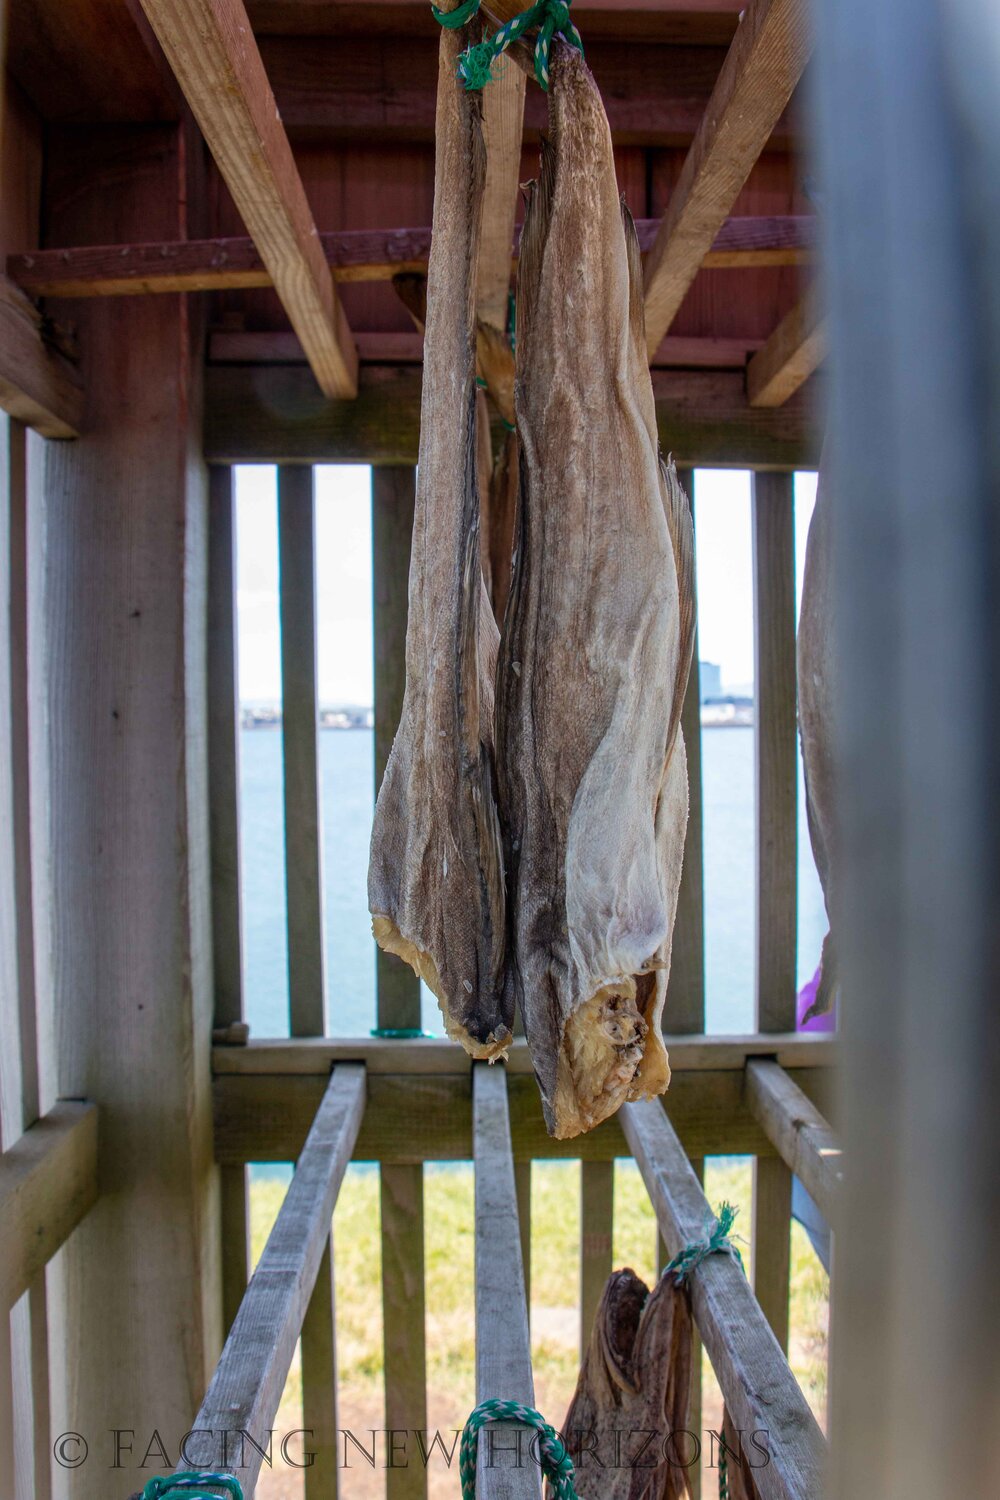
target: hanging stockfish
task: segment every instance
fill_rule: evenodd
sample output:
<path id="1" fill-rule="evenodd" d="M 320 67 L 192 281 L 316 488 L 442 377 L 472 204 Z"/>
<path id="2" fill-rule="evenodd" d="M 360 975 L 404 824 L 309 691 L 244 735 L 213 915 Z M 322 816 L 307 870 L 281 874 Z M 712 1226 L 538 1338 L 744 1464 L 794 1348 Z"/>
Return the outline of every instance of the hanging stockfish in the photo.
<path id="1" fill-rule="evenodd" d="M 498 775 L 511 908 L 512 973 L 550 1133 L 565 1139 L 591 1128 L 626 1101 L 662 1093 L 670 1077 L 660 1031 L 687 817 L 686 759 L 679 723 L 693 643 L 693 548 L 689 508 L 672 464 L 661 465 L 643 326 L 641 263 L 634 226 L 618 196 L 609 128 L 594 80 L 579 54 L 557 44 L 551 59 L 550 144 L 543 149 L 540 181 L 531 187 L 518 278 L 516 411 L 522 458 L 513 576 L 503 631 L 497 691 Z"/>
<path id="2" fill-rule="evenodd" d="M 630 1269 L 613 1272 L 602 1295 L 576 1388 L 562 1431 L 577 1468 L 578 1485 L 583 1494 L 599 1494 L 602 1500 L 683 1500 L 687 1495 L 688 1466 L 694 1455 L 694 1442 L 688 1430 L 691 1385 L 693 1326 L 688 1292 L 671 1276 L 664 1274 L 652 1292 Z"/>
<path id="3" fill-rule="evenodd" d="M 820 983 L 809 1016 L 829 1011 L 838 983 L 835 940 L 837 896 L 836 883 L 835 776 L 833 747 L 834 665 L 831 515 L 823 464 L 808 535 L 797 643 L 798 710 L 806 795 L 807 820 L 812 850 L 823 891 L 830 929 L 823 943 Z"/>
<path id="4" fill-rule="evenodd" d="M 503 992 L 505 933 L 503 865 L 495 803 L 492 736 L 494 679 L 498 634 L 481 577 L 476 447 L 475 282 L 485 169 L 480 99 L 459 86 L 455 70 L 465 33 L 443 30 L 440 43 L 432 245 L 428 274 L 419 460 L 409 590 L 405 693 L 401 719 L 377 802 L 372 838 L 368 892 L 375 936 L 382 947 L 406 959 L 438 997 L 448 1033 L 477 1057 L 501 1054 L 511 1037 L 512 1002 Z"/>

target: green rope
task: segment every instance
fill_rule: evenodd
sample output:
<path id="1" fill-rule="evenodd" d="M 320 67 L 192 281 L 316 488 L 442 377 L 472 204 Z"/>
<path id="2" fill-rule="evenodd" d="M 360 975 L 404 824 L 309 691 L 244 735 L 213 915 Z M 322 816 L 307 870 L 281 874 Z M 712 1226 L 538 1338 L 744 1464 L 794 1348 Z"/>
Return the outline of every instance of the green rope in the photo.
<path id="1" fill-rule="evenodd" d="M 722 1202 L 713 1228 L 706 1227 L 704 1238 L 688 1245 L 673 1258 L 664 1270 L 664 1275 L 673 1274 L 681 1286 L 687 1278 L 707 1256 L 716 1253 L 728 1254 L 734 1257 L 743 1270 L 742 1257 L 738 1248 L 729 1237 L 738 1210 L 728 1202 Z"/>
<path id="2" fill-rule="evenodd" d="M 728 1468 L 727 1463 L 725 1446 L 724 1442 L 720 1449 L 718 1474 L 719 1472 L 719 1500 L 729 1500 Z"/>
<path id="3" fill-rule="evenodd" d="M 475 1500 L 477 1455 L 480 1429 L 490 1421 L 512 1421 L 533 1427 L 542 1435 L 539 1450 L 542 1471 L 549 1480 L 554 1500 L 579 1500 L 574 1485 L 574 1466 L 564 1443 L 556 1431 L 533 1409 L 517 1402 L 492 1399 L 480 1403 L 470 1415 L 464 1427 L 460 1447 L 460 1476 L 463 1500 Z"/>
<path id="4" fill-rule="evenodd" d="M 434 1034 L 418 1028 L 405 1028 L 377 1027 L 371 1029 L 370 1034 L 374 1039 L 407 1040 L 418 1038 L 432 1038 Z"/>
<path id="5" fill-rule="evenodd" d="M 493 64 L 511 44 L 533 29 L 538 31 L 534 49 L 535 76 L 542 89 L 547 92 L 549 85 L 549 53 L 553 37 L 559 35 L 582 54 L 584 50 L 581 37 L 571 18 L 569 0 L 538 0 L 535 4 L 517 15 L 481 42 L 466 49 L 459 58 L 457 72 L 466 89 L 472 91 L 481 89 L 494 78 Z M 478 12 L 480 0 L 466 0 L 454 10 L 445 12 L 432 5 L 432 12 L 436 21 L 449 29 L 454 29 L 467 23 Z"/>
<path id="6" fill-rule="evenodd" d="M 224 1489 L 232 1500 L 243 1500 L 243 1491 L 239 1481 L 230 1474 L 206 1471 L 186 1471 L 172 1476 L 158 1476 L 149 1480 L 142 1492 L 142 1500 L 218 1500 L 218 1496 L 210 1494 L 200 1487 L 206 1485 Z"/>

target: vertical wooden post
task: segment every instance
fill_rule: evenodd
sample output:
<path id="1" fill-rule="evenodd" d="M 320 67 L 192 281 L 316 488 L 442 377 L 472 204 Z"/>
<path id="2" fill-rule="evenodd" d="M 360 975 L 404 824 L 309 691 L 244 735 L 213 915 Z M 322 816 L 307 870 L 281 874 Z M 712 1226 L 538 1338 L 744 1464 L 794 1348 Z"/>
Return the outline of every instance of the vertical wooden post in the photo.
<path id="1" fill-rule="evenodd" d="M 531 1291 L 531 1199 L 532 1165 L 531 1160 L 514 1162 L 515 1183 L 527 1310 L 530 1325 Z"/>
<path id="2" fill-rule="evenodd" d="M 426 1379 L 423 1166 L 380 1165 L 380 1180 L 386 1428 L 412 1431 L 426 1427 Z M 415 491 L 415 471 L 411 466 L 372 468 L 374 703 L 374 768 L 376 792 L 381 782 L 401 713 L 405 683 L 405 654 L 409 567 Z M 399 959 L 376 949 L 377 1025 L 381 1028 L 419 1028 L 421 1021 L 420 984 L 414 972 Z M 421 1500 L 426 1493 L 426 1472 L 408 1450 L 409 1464 L 387 1470 L 387 1500 Z"/>
<path id="3" fill-rule="evenodd" d="M 581 1299 L 580 1338 L 581 1358 L 586 1352 L 599 1303 L 612 1268 L 614 1162 L 581 1162 Z"/>
<path id="4" fill-rule="evenodd" d="M 78 326 L 87 400 L 83 437 L 44 448 L 52 975 L 59 1094 L 100 1102 L 102 1196 L 48 1270 L 64 1331 L 55 1422 L 83 1434 L 107 1429 L 110 1419 L 137 1432 L 157 1430 L 171 1452 L 189 1426 L 221 1342 L 218 1200 L 213 1154 L 210 1061 L 212 999 L 205 620 L 207 609 L 207 482 L 198 458 L 201 346 L 198 303 L 172 295 L 53 306 L 53 314 Z M 182 235 L 189 187 L 176 127 L 73 128 L 48 135 L 47 222 L 54 239 L 67 243 Z M 106 1473 L 88 1463 L 61 1475 L 62 1494 L 93 1500 L 107 1492 Z"/>
<path id="5" fill-rule="evenodd" d="M 763 1031 L 789 1031 L 796 1027 L 797 812 L 795 602 L 793 475 L 785 473 L 754 473 L 753 484 L 756 814 L 757 834 L 755 980 L 757 1027 Z M 779 1342 L 787 1350 L 789 1309 L 791 1173 L 779 1158 L 755 1158 L 754 1170 L 752 1257 L 755 1292 Z"/>
<path id="6" fill-rule="evenodd" d="M 224 1026 L 244 1019 L 239 831 L 240 804 L 238 642 L 236 607 L 236 536 L 233 475 L 229 466 L 211 466 L 209 472 L 208 689 L 211 872 L 215 1013 L 215 1025 Z M 249 1279 L 249 1234 L 248 1167 L 224 1166 L 220 1169 L 221 1203 L 223 1326 L 228 1333 Z"/>
<path id="7" fill-rule="evenodd" d="M 817 103 L 831 328 L 830 484 L 839 694 L 835 733 L 844 878 L 840 903 L 841 1110 L 847 1171 L 836 1236 L 830 1496 L 836 1500 L 866 1492 L 886 1497 L 1000 1493 L 1000 1449 L 994 1439 L 1000 1301 L 991 1294 L 1000 1212 L 1000 1050 L 998 912 L 1000 908 L 1000 726 L 995 685 L 1000 656 L 998 510 L 1000 487 L 1000 313 L 996 275 L 1000 252 L 1000 73 L 996 8 L 986 0 L 888 2 L 875 13 L 858 0 L 817 8 Z"/>

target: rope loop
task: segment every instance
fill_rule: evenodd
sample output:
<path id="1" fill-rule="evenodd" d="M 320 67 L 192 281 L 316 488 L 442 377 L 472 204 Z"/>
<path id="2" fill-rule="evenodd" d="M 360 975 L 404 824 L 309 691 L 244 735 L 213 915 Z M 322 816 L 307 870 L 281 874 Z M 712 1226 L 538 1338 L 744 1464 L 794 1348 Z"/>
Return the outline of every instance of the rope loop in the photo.
<path id="1" fill-rule="evenodd" d="M 738 1211 L 731 1203 L 723 1202 L 720 1206 L 718 1216 L 713 1225 L 706 1225 L 703 1238 L 688 1245 L 675 1256 L 666 1267 L 663 1274 L 675 1276 L 678 1286 L 682 1285 L 703 1260 L 712 1254 L 719 1253 L 731 1255 L 744 1270 L 742 1256 L 737 1246 L 729 1236 Z"/>
<path id="2" fill-rule="evenodd" d="M 223 1488 L 232 1500 L 244 1500 L 242 1486 L 234 1475 L 212 1471 L 185 1471 L 171 1476 L 157 1476 L 149 1480 L 142 1491 L 142 1500 L 219 1500 L 218 1496 L 207 1492 L 202 1486 L 209 1485 L 216 1489 Z"/>
<path id="3" fill-rule="evenodd" d="M 549 87 L 549 54 L 553 38 L 558 35 L 584 55 L 582 39 L 571 17 L 569 0 L 537 0 L 534 4 L 508 21 L 489 37 L 465 50 L 458 60 L 457 76 L 468 91 L 478 91 L 498 75 L 494 70 L 496 61 L 511 44 L 533 29 L 538 31 L 534 49 L 535 76 L 542 89 L 547 92 Z M 456 9 L 444 12 L 432 4 L 432 14 L 439 24 L 449 29 L 456 29 L 470 21 L 478 12 L 481 0 L 464 0 Z"/>
<path id="4" fill-rule="evenodd" d="M 555 1500 L 579 1500 L 574 1485 L 575 1469 L 567 1448 L 561 1437 L 537 1411 L 518 1402 L 491 1399 L 480 1403 L 469 1416 L 462 1433 L 459 1468 L 463 1500 L 475 1500 L 477 1455 L 480 1429 L 490 1421 L 511 1421 L 535 1428 L 540 1433 L 539 1452 L 542 1471 L 549 1480 Z"/>

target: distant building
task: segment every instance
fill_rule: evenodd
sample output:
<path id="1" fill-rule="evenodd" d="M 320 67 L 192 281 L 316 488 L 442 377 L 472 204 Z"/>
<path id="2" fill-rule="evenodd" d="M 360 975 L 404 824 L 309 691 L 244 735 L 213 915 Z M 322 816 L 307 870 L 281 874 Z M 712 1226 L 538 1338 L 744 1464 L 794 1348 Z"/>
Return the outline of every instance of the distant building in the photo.
<path id="1" fill-rule="evenodd" d="M 722 698 L 721 671 L 720 665 L 712 662 L 701 660 L 699 664 L 699 682 L 700 700 L 702 704 L 709 700 L 716 700 Z"/>

